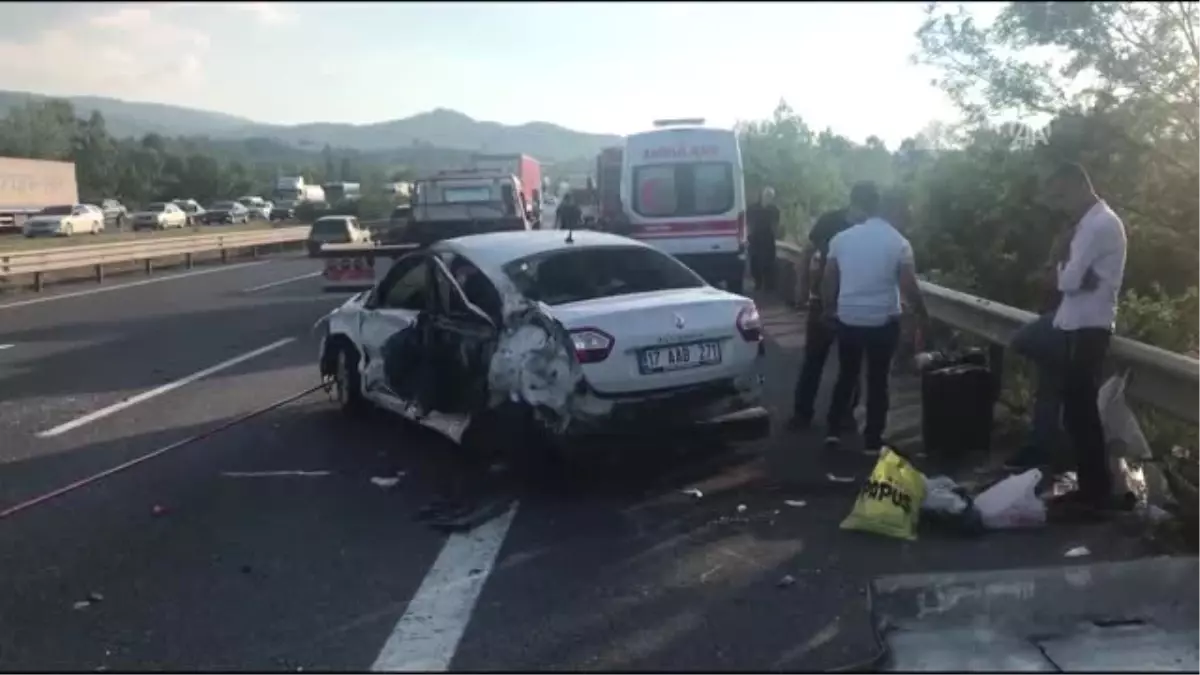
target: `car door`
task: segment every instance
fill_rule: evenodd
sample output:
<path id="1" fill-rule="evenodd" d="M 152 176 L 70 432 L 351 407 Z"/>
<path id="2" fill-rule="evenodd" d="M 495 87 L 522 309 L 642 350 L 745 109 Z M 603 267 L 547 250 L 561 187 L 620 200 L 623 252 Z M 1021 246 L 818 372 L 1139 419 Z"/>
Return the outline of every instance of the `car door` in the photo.
<path id="1" fill-rule="evenodd" d="M 398 259 L 369 297 L 359 315 L 358 335 L 361 352 L 360 368 L 364 390 L 371 396 L 382 396 L 411 402 L 421 386 L 415 379 L 425 339 L 419 317 L 431 307 L 434 300 L 428 258 L 425 253 L 416 253 Z M 405 376 L 389 378 L 385 352 L 389 340 L 404 331 L 412 331 L 408 336 L 409 353 L 401 355 L 405 363 L 393 363 L 392 373 L 401 372 Z M 403 383 L 394 387 L 390 380 L 399 380 Z M 407 382 L 410 369 L 414 377 L 414 381 Z"/>
<path id="2" fill-rule="evenodd" d="M 496 319 L 468 300 L 465 293 L 440 257 L 431 255 L 430 260 L 436 297 L 428 322 L 426 355 L 438 376 L 433 383 L 435 390 L 428 395 L 431 409 L 448 414 L 472 413 L 487 404 L 487 382 L 488 367 L 497 342 L 498 330 Z M 480 273 L 481 284 L 484 278 Z"/>

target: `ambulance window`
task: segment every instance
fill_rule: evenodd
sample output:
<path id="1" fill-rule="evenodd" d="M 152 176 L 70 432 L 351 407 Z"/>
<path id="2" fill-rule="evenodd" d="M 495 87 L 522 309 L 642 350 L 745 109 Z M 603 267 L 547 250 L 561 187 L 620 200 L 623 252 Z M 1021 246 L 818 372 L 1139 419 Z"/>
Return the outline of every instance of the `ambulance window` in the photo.
<path id="1" fill-rule="evenodd" d="M 732 208 L 734 197 L 734 189 L 732 177 L 732 168 L 729 163 L 721 162 L 719 163 L 701 163 L 693 165 L 693 184 L 694 202 L 692 213 L 696 215 L 713 215 L 723 213 Z"/>
<path id="2" fill-rule="evenodd" d="M 676 215 L 678 210 L 678 197 L 676 187 L 676 165 L 649 165 L 636 168 L 634 172 L 634 210 L 641 215 L 649 217 L 664 217 Z"/>

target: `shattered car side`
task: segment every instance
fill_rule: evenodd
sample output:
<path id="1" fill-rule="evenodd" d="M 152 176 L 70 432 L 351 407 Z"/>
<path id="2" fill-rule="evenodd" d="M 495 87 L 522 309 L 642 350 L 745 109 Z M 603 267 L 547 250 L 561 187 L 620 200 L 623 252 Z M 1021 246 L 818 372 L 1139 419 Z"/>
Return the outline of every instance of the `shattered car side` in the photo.
<path id="1" fill-rule="evenodd" d="M 473 418 L 514 404 L 548 436 L 559 439 L 660 425 L 667 419 L 683 423 L 727 422 L 747 413 L 766 422 L 761 403 L 761 375 L 755 369 L 726 380 L 651 392 L 613 393 L 597 391 L 585 376 L 572 333 L 555 314 L 555 308 L 525 296 L 502 270 L 487 264 L 475 266 L 500 297 L 491 314 L 470 300 L 443 260 L 457 255 L 474 264 L 454 242 L 477 238 L 467 236 L 461 240 L 449 240 L 399 259 L 377 287 L 354 296 L 317 323 L 324 329 L 320 350 L 320 372 L 337 392 L 340 405 L 350 410 L 368 402 L 423 424 L 460 443 Z M 418 265 L 426 266 L 429 292 L 422 303 L 397 300 L 400 276 L 416 278 Z M 394 357 L 406 360 L 401 382 L 389 382 L 382 345 L 392 339 Z M 766 425 L 757 425 L 753 437 L 765 435 Z"/>

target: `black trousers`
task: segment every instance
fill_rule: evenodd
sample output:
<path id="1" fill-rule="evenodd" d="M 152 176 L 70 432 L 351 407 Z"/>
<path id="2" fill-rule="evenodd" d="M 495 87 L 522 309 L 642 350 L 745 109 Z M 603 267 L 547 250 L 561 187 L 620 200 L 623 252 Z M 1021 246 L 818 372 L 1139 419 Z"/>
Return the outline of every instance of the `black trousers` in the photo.
<path id="1" fill-rule="evenodd" d="M 1108 499 L 1112 491 L 1112 479 L 1108 468 L 1104 436 L 1097 400 L 1103 365 L 1111 338 L 1110 330 L 1085 328 L 1072 331 L 1065 331 L 1067 346 L 1066 368 L 1063 374 L 1063 405 L 1064 425 L 1071 440 L 1076 456 L 1078 485 L 1082 497 L 1102 503 Z"/>
<path id="2" fill-rule="evenodd" d="M 776 247 L 775 241 L 770 236 L 749 240 L 749 258 L 751 275 L 755 285 L 755 290 L 775 290 L 775 269 Z"/>
<path id="3" fill-rule="evenodd" d="M 836 339 L 836 331 L 828 322 L 822 319 L 819 307 L 810 305 L 806 323 L 803 363 L 796 383 L 793 402 L 793 413 L 795 418 L 807 422 L 811 421 L 814 415 L 815 398 L 818 392 L 828 355 Z M 850 410 L 857 406 L 861 388 L 854 386 Z"/>
<path id="4" fill-rule="evenodd" d="M 838 377 L 833 392 L 827 421 L 828 433 L 832 436 L 840 435 L 851 412 L 851 399 L 865 359 L 866 363 L 866 423 L 863 430 L 864 446 L 869 449 L 880 448 L 889 406 L 889 378 L 892 360 L 899 342 L 900 326 L 896 318 L 882 326 L 874 327 L 852 326 L 837 322 L 837 336 L 839 363 Z"/>

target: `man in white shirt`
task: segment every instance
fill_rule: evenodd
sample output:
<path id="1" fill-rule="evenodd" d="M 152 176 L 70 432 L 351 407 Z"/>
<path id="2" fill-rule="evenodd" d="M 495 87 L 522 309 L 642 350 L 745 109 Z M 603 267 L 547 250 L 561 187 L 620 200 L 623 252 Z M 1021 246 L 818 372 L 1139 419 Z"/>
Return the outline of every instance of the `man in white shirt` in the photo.
<path id="1" fill-rule="evenodd" d="M 1089 510 L 1103 510 L 1112 505 L 1112 479 L 1108 469 L 1104 438 L 1097 400 L 1102 368 L 1114 328 L 1118 299 L 1122 283 L 1126 256 L 1126 234 L 1122 221 L 1096 193 L 1085 170 L 1079 164 L 1067 164 L 1058 168 L 1045 184 L 1047 201 L 1079 221 L 1070 240 L 1066 262 L 1058 264 L 1056 285 L 1063 296 L 1054 315 L 1053 326 L 1065 333 L 1067 354 L 1063 378 L 1063 401 L 1064 423 L 1076 453 L 1078 490 L 1062 497 L 1060 503 Z"/>
<path id="2" fill-rule="evenodd" d="M 821 285 L 823 303 L 836 324 L 839 367 L 837 380 L 832 394 L 827 421 L 827 444 L 838 445 L 850 411 L 851 396 L 865 357 L 866 363 L 866 421 L 863 431 L 864 448 L 869 451 L 881 449 L 889 404 L 888 383 L 891 363 L 899 341 L 902 291 L 924 326 L 927 322 L 927 314 L 917 282 L 912 249 L 907 239 L 880 215 L 880 192 L 873 182 L 860 182 L 852 187 L 848 219 L 856 224 L 838 234 L 830 241 L 824 279 Z"/>

